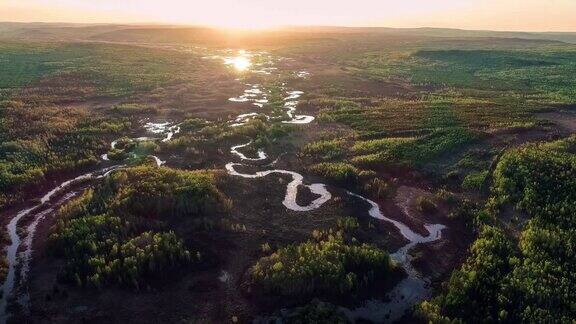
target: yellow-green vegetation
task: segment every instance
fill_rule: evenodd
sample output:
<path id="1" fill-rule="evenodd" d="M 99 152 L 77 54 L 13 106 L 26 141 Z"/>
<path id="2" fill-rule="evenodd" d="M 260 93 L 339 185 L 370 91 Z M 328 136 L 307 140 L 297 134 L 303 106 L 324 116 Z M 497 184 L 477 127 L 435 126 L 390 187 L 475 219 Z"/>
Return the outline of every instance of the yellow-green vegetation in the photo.
<path id="1" fill-rule="evenodd" d="M 496 227 L 485 225 L 481 230 L 479 237 L 470 249 L 471 255 L 461 269 L 457 270 L 453 273 L 449 282 L 449 290 L 429 302 L 423 302 L 419 307 L 419 313 L 435 323 L 449 322 L 449 318 L 471 323 L 508 321 L 512 322 L 507 310 L 513 301 L 508 294 L 506 277 L 511 269 L 510 258 L 514 257 L 514 248 L 504 233 Z"/>
<path id="2" fill-rule="evenodd" d="M 109 110 L 113 113 L 121 115 L 130 116 L 137 114 L 154 114 L 158 113 L 158 109 L 154 107 L 147 105 L 140 104 L 134 103 L 125 103 L 123 104 L 119 104 L 114 106 Z"/>
<path id="3" fill-rule="evenodd" d="M 454 273 L 445 292 L 430 303 L 424 303 L 421 308 L 422 313 L 430 319 L 447 318 L 473 322 L 495 321 L 512 322 L 570 322 L 576 317 L 576 294 L 572 284 L 576 281 L 576 260 L 574 251 L 576 247 L 576 204 L 576 136 L 565 140 L 543 144 L 533 144 L 511 150 L 504 154 L 496 167 L 492 195 L 489 205 L 495 217 L 499 216 L 501 206 L 512 204 L 518 213 L 525 214 L 527 220 L 522 228 L 518 243 L 494 226 L 482 225 L 479 238 L 471 248 L 471 255 L 461 269 Z"/>
<path id="4" fill-rule="evenodd" d="M 336 162 L 332 163 L 328 162 L 317 164 L 310 167 L 310 171 L 338 184 L 350 186 L 356 185 L 359 179 L 360 175 L 360 170 L 354 166 L 348 163 L 340 162 Z"/>
<path id="5" fill-rule="evenodd" d="M 489 171 L 485 170 L 486 171 L 473 172 L 467 175 L 464 179 L 462 185 L 463 188 L 470 190 L 474 190 L 478 191 L 481 190 L 486 181 L 486 179 L 489 175 Z"/>
<path id="6" fill-rule="evenodd" d="M 305 145 L 302 151 L 305 155 L 310 155 L 323 160 L 333 160 L 341 158 L 345 156 L 347 152 L 345 145 L 346 145 L 344 140 L 325 140 L 311 143 Z"/>
<path id="7" fill-rule="evenodd" d="M 347 238 L 343 230 L 315 231 L 314 239 L 300 244 L 291 244 L 278 250 L 271 255 L 260 259 L 250 270 L 251 277 L 257 285 L 263 288 L 266 292 L 288 296 L 317 295 L 325 294 L 331 296 L 340 295 L 368 287 L 376 280 L 385 276 L 391 272 L 393 266 L 387 252 L 369 244 L 358 244 L 356 240 Z M 348 220 L 341 224 L 348 230 L 358 227 Z"/>
<path id="8" fill-rule="evenodd" d="M 399 147 L 415 140 L 412 136 L 407 138 L 385 138 L 363 141 L 359 141 L 355 142 L 351 150 L 353 154 L 357 155 L 378 153 L 378 152 L 395 150 Z"/>
<path id="9" fill-rule="evenodd" d="M 352 166 L 364 169 L 376 169 L 388 166 L 403 166 L 422 167 L 440 157 L 447 154 L 458 152 L 480 138 L 481 135 L 468 129 L 456 127 L 437 130 L 423 136 L 403 138 L 382 138 L 358 141 L 345 153 L 341 152 L 346 148 L 341 145 L 337 146 L 332 144 L 327 145 L 327 141 L 313 143 L 306 147 L 304 152 L 310 155 L 318 154 L 320 161 L 331 155 L 341 156 L 345 155 L 349 157 L 349 162 L 323 163 L 312 166 L 311 170 L 319 174 L 338 181 L 343 181 L 345 177 L 351 177 L 359 172 Z"/>
<path id="10" fill-rule="evenodd" d="M 452 88 L 488 93 L 492 95 L 534 99 L 555 102 L 575 102 L 574 81 L 569 77 L 576 69 L 574 62 L 576 52 L 569 46 L 548 46 L 544 45 L 534 48 L 511 49 L 505 45 L 501 49 L 487 48 L 478 49 L 478 42 L 464 43 L 456 49 L 443 50 L 428 46 L 399 55 L 390 52 L 366 54 L 363 60 L 356 60 L 350 63 L 357 66 L 362 74 L 375 79 L 388 80 L 395 78 L 403 78 L 416 85 L 435 86 L 445 88 Z"/>
<path id="11" fill-rule="evenodd" d="M 441 130 L 435 131 L 428 135 L 419 138 L 415 140 L 408 140 L 402 143 L 383 148 L 376 153 L 384 156 L 384 162 L 389 158 L 396 162 L 404 163 L 415 166 L 421 165 L 443 154 L 453 153 L 462 147 L 470 143 L 479 138 L 479 135 L 469 129 L 459 128 L 449 128 Z"/>
<path id="12" fill-rule="evenodd" d="M 214 176 L 208 172 L 177 171 L 172 169 L 141 166 L 115 172 L 96 190 L 87 190 L 84 195 L 62 207 L 58 215 L 58 222 L 54 227 L 49 242 L 51 253 L 66 260 L 62 278 L 82 286 L 99 287 L 112 284 L 124 285 L 138 288 L 146 284 L 149 279 L 182 266 L 196 263 L 201 260 L 201 252 L 190 250 L 174 232 L 170 231 L 171 224 L 189 219 L 199 219 L 214 216 L 216 212 L 229 209 L 229 202 L 217 188 L 214 183 Z"/>

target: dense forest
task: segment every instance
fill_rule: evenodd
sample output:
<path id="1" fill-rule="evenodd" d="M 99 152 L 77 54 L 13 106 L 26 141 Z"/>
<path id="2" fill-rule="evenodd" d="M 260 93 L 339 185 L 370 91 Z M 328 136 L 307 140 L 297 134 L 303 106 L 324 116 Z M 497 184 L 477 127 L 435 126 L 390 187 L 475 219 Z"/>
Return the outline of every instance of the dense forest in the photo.
<path id="1" fill-rule="evenodd" d="M 381 279 L 390 274 L 394 266 L 386 252 L 376 247 L 365 244 L 359 244 L 350 232 L 359 226 L 355 218 L 346 218 L 341 221 L 339 230 L 319 231 L 313 232 L 313 240 L 296 245 L 294 244 L 279 249 L 270 256 L 261 258 L 250 270 L 251 275 L 256 284 L 269 293 L 292 296 L 335 296 L 344 295 L 371 286 L 377 279 Z"/>
<path id="2" fill-rule="evenodd" d="M 150 278 L 164 275 L 171 269 L 200 262 L 202 258 L 202 252 L 188 249 L 182 239 L 170 230 L 170 225 L 182 219 L 193 219 L 201 223 L 203 218 L 213 216 L 230 208 L 228 199 L 218 190 L 214 183 L 213 175 L 207 172 L 192 172 L 144 166 L 114 172 L 97 190 L 88 190 L 79 198 L 63 207 L 59 212 L 58 221 L 50 238 L 50 250 L 55 256 L 64 258 L 66 262 L 61 278 L 81 286 L 100 287 L 107 284 L 115 284 L 131 286 L 137 288 L 147 285 Z"/>
<path id="3" fill-rule="evenodd" d="M 492 195 L 483 213 L 490 213 L 489 223 L 478 225 L 479 236 L 470 249 L 471 255 L 462 267 L 453 274 L 444 292 L 434 300 L 421 305 L 421 310 L 425 316 L 434 321 L 453 319 L 474 322 L 571 322 L 574 318 L 574 306 L 576 302 L 573 286 L 575 281 L 574 270 L 576 263 L 574 256 L 574 225 L 576 184 L 574 180 L 576 169 L 576 138 L 572 137 L 565 140 L 542 144 L 532 144 L 506 152 L 499 161 L 494 172 Z M 515 210 L 506 231 L 494 226 L 504 222 L 503 218 L 511 207 Z"/>

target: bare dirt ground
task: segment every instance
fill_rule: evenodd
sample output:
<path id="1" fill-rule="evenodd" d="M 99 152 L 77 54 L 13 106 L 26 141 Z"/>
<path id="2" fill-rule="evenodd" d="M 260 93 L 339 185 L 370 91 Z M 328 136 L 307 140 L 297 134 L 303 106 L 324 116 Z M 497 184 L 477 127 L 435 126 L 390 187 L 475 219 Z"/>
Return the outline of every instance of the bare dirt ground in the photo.
<path id="1" fill-rule="evenodd" d="M 545 113 L 538 114 L 538 117 L 542 118 L 542 119 L 550 121 L 557 125 L 560 129 L 570 133 L 576 133 L 576 112 L 560 111 L 557 112 L 553 112 Z"/>

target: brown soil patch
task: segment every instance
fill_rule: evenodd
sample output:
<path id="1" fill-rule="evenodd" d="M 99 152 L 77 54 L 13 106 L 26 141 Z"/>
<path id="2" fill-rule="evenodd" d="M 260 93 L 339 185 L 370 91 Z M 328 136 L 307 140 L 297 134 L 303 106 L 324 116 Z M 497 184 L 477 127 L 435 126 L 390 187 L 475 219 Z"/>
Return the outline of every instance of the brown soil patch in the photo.
<path id="1" fill-rule="evenodd" d="M 551 112 L 547 113 L 543 113 L 536 115 L 541 118 L 552 122 L 557 125 L 560 129 L 566 131 L 570 133 L 576 133 L 576 113 L 570 112 Z"/>

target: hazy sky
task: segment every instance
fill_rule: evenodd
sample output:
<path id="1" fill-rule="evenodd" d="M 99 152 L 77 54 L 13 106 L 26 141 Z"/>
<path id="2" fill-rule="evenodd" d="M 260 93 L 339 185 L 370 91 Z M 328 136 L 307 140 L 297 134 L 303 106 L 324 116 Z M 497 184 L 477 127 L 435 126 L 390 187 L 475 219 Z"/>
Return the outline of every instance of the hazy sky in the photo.
<path id="1" fill-rule="evenodd" d="M 562 31 L 576 31 L 576 0 L 281 0 L 76 0 L 0 0 L 0 21 L 24 21 L 79 22 L 91 23 L 96 22 L 149 22 L 214 25 L 232 27 L 267 27 L 281 25 L 333 25 L 358 26 L 421 27 L 425 26 L 501 30 Z"/>

